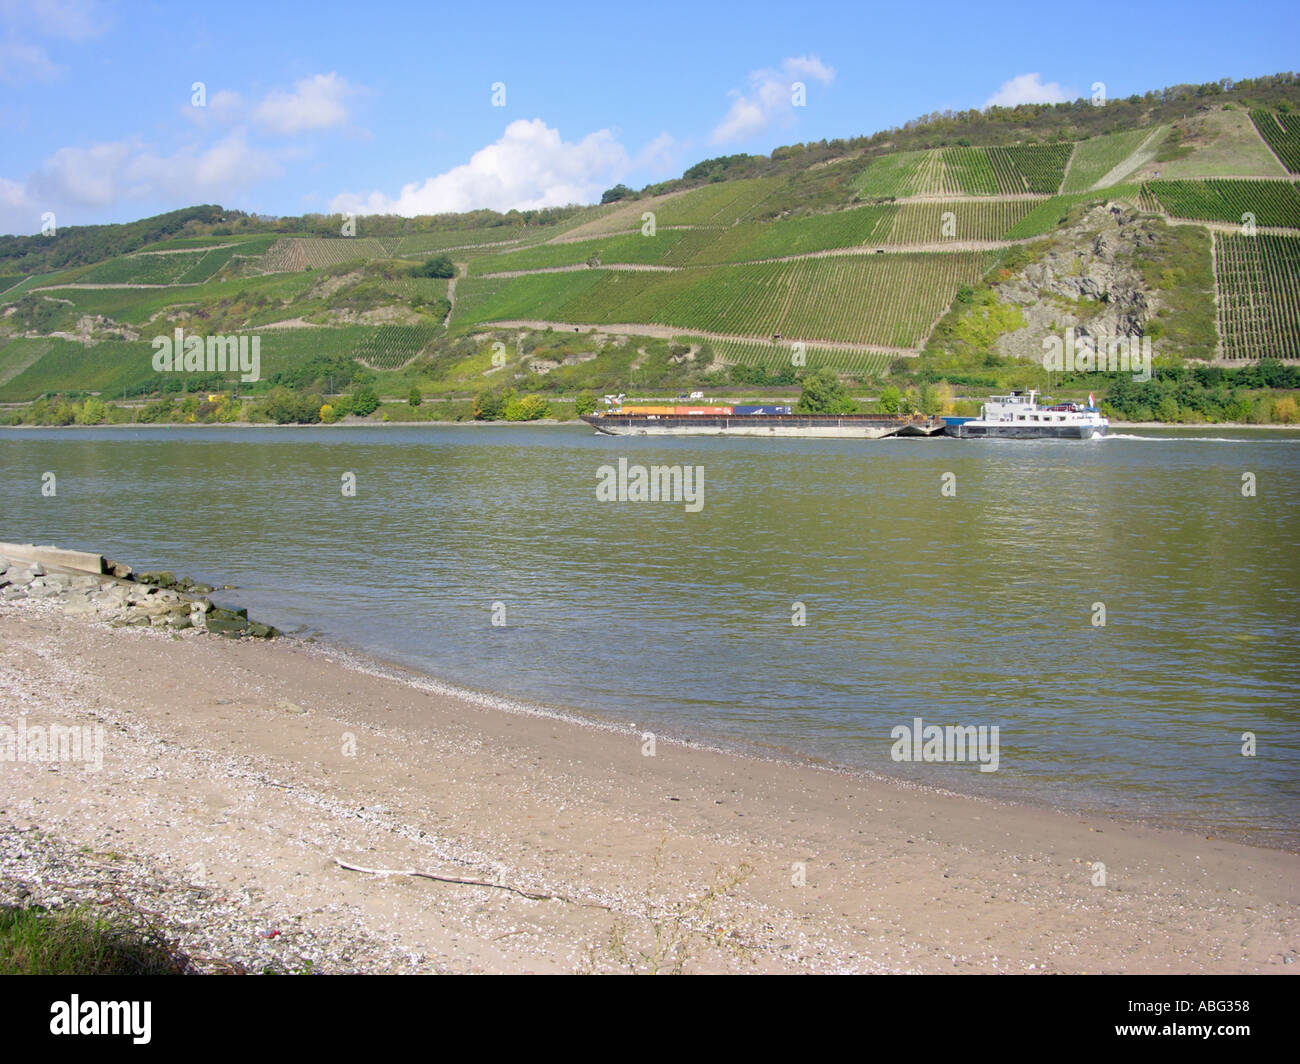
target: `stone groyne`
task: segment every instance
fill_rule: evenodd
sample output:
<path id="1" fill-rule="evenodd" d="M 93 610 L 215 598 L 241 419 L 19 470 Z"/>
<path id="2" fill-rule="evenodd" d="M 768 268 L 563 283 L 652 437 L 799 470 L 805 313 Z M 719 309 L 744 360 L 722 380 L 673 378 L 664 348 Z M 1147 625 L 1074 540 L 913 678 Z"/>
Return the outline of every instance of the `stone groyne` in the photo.
<path id="1" fill-rule="evenodd" d="M 131 567 L 96 554 L 28 544 L 0 543 L 0 602 L 23 598 L 49 600 L 68 614 L 90 616 L 116 626 L 145 626 L 178 630 L 196 628 L 224 636 L 270 638 L 280 634 L 276 628 L 249 620 L 246 609 L 217 606 L 202 594 L 213 590 L 210 586 L 177 579 L 169 572 L 135 574 Z"/>

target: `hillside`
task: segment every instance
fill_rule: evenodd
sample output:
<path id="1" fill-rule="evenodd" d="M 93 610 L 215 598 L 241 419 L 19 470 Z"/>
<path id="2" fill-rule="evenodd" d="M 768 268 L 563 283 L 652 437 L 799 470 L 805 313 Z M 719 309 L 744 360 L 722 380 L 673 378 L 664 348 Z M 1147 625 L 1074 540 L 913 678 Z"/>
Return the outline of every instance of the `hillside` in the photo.
<path id="1" fill-rule="evenodd" d="M 203 417 L 248 417 L 248 399 L 272 395 L 297 420 L 362 409 L 354 396 L 467 399 L 483 393 L 541 393 L 555 400 L 604 391 L 792 387 L 807 369 L 827 366 L 864 385 L 1038 383 L 1044 338 L 1061 332 L 1150 338 L 1160 367 L 1206 362 L 1229 367 L 1300 356 L 1300 86 L 1290 74 L 1231 85 L 1181 86 L 1123 100 L 936 115 L 881 134 L 698 163 L 677 180 L 642 190 L 614 189 L 602 205 L 428 218 L 363 217 L 347 237 L 343 218 L 266 219 L 205 205 L 122 226 L 71 227 L 49 237 L 0 238 L 0 404 L 56 397 L 140 403 L 178 393 L 216 393 Z M 256 381 L 205 364 L 162 374 L 153 365 L 154 340 L 187 335 L 258 337 L 260 363 Z M 465 417 L 466 406 L 443 405 L 442 414 Z"/>

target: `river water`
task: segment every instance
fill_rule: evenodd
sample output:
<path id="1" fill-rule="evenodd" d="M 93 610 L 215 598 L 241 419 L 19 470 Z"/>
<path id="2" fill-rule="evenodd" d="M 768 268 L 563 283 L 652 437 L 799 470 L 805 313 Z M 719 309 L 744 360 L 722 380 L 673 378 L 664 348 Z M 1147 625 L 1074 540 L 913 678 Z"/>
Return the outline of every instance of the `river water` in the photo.
<path id="1" fill-rule="evenodd" d="M 983 795 L 1104 813 L 1295 848 L 1300 834 L 1300 436 L 1218 428 L 1130 431 L 1096 442 L 621 439 L 594 436 L 585 426 L 471 426 L 395 428 L 167 428 L 0 430 L 0 538 L 95 550 L 132 564 L 240 588 L 212 596 L 289 631 L 299 631 L 481 691 L 773 756 L 811 759 Z M 928 724 L 998 728 L 998 771 L 981 771 L 978 762 L 895 761 L 895 727 Z M 704 489 L 699 501 L 601 501 L 596 488 L 621 457 L 631 466 L 683 466 Z M 57 495 L 42 495 L 43 473 L 54 472 Z M 1242 755 L 1245 732 L 1255 736 L 1256 756 Z"/>

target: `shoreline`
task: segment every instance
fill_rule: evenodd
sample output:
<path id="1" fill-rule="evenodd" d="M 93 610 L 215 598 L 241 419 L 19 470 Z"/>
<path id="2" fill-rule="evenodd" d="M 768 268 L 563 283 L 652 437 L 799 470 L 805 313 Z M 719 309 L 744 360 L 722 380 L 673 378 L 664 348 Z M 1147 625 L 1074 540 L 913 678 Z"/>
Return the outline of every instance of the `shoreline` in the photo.
<path id="1" fill-rule="evenodd" d="M 751 761 L 779 768 L 807 769 L 937 796 L 1064 817 L 1104 819 L 1114 823 L 1183 835 L 1190 839 L 1208 838 L 1201 831 L 1215 830 L 1213 837 L 1256 849 L 1300 856 L 1300 833 L 1285 835 L 1285 840 L 1241 834 L 1234 826 L 1188 827 L 1164 821 L 1159 814 L 1072 804 L 1029 791 L 995 795 L 976 793 L 945 784 L 925 782 L 804 752 L 791 745 L 757 744 L 710 732 L 706 723 L 692 725 L 698 732 L 655 733 L 656 743 Z M 640 726 L 573 706 L 545 704 L 460 684 L 448 678 L 383 656 L 378 652 L 314 634 L 309 643 L 292 633 L 281 633 L 281 642 L 310 657 L 318 657 L 357 673 L 394 682 L 415 690 L 475 705 L 490 711 L 557 721 L 561 724 L 621 736 L 642 734 Z"/>
<path id="2" fill-rule="evenodd" d="M 646 944 L 675 935 L 687 971 L 1280 971 L 1300 945 L 1300 855 L 1216 838 L 942 791 L 903 781 L 661 740 L 650 758 L 634 728 L 521 710 L 487 694 L 476 697 L 393 663 L 371 663 L 406 675 L 395 679 L 360 667 L 354 652 L 327 645 L 218 639 L 199 632 L 103 627 L 39 601 L 0 605 L 0 687 L 28 721 L 100 722 L 111 736 L 101 773 L 65 765 L 0 764 L 2 822 L 52 826 L 65 848 L 115 852 L 175 874 L 199 866 L 215 898 L 243 897 L 270 922 L 295 928 L 294 942 L 319 970 L 578 971 L 644 970 Z M 346 871 L 336 859 L 365 869 L 420 870 L 561 897 L 535 901 L 504 890 Z M 351 942 L 336 957 L 310 943 Z"/>
<path id="3" fill-rule="evenodd" d="M 431 419 L 372 421 L 364 419 L 342 420 L 331 423 L 280 423 L 222 422 L 194 423 L 164 422 L 143 424 L 134 422 L 128 423 L 85 425 L 0 425 L 0 431 L 19 430 L 179 429 L 183 430 L 202 429 L 242 430 L 259 429 L 326 429 L 438 427 L 526 427 L 530 426 L 577 427 L 584 424 L 578 416 L 568 419 L 545 418 L 514 422 L 501 419 L 490 421 L 471 419 L 457 421 Z M 1110 429 L 1130 429 L 1190 431 L 1219 429 L 1262 431 L 1300 432 L 1300 424 L 1257 424 L 1232 422 L 1204 423 L 1124 422 L 1111 420 Z"/>

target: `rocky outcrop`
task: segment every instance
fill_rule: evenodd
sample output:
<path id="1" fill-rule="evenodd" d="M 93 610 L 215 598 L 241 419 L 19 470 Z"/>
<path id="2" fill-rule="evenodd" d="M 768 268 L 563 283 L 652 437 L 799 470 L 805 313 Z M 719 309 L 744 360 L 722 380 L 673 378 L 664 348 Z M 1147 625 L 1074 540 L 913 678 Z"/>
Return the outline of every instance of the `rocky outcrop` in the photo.
<path id="1" fill-rule="evenodd" d="M 250 621 L 245 609 L 220 607 L 191 590 L 210 587 L 177 580 L 169 573 L 133 575 L 131 568 L 93 554 L 20 544 L 0 544 L 0 603 L 18 599 L 49 600 L 69 615 L 92 617 L 114 626 L 142 626 L 180 630 L 193 628 L 224 636 L 270 638 L 280 634 L 274 627 Z"/>
<path id="2" fill-rule="evenodd" d="M 1077 223 L 1050 236 L 1045 253 L 1009 279 L 993 286 L 1000 302 L 1018 305 L 1026 326 L 998 337 L 996 348 L 999 354 L 1041 360 L 1045 336 L 1060 336 L 1071 326 L 1076 336 L 1087 336 L 1100 343 L 1117 337 L 1138 337 L 1144 334 L 1148 320 L 1159 310 L 1158 294 L 1144 284 L 1136 257 L 1159 242 L 1152 220 L 1123 205 L 1111 203 L 1093 208 Z"/>
<path id="3" fill-rule="evenodd" d="M 80 316 L 71 332 L 65 333 L 52 333 L 49 335 L 62 336 L 91 347 L 103 340 L 138 341 L 141 334 L 136 330 L 102 314 Z"/>

